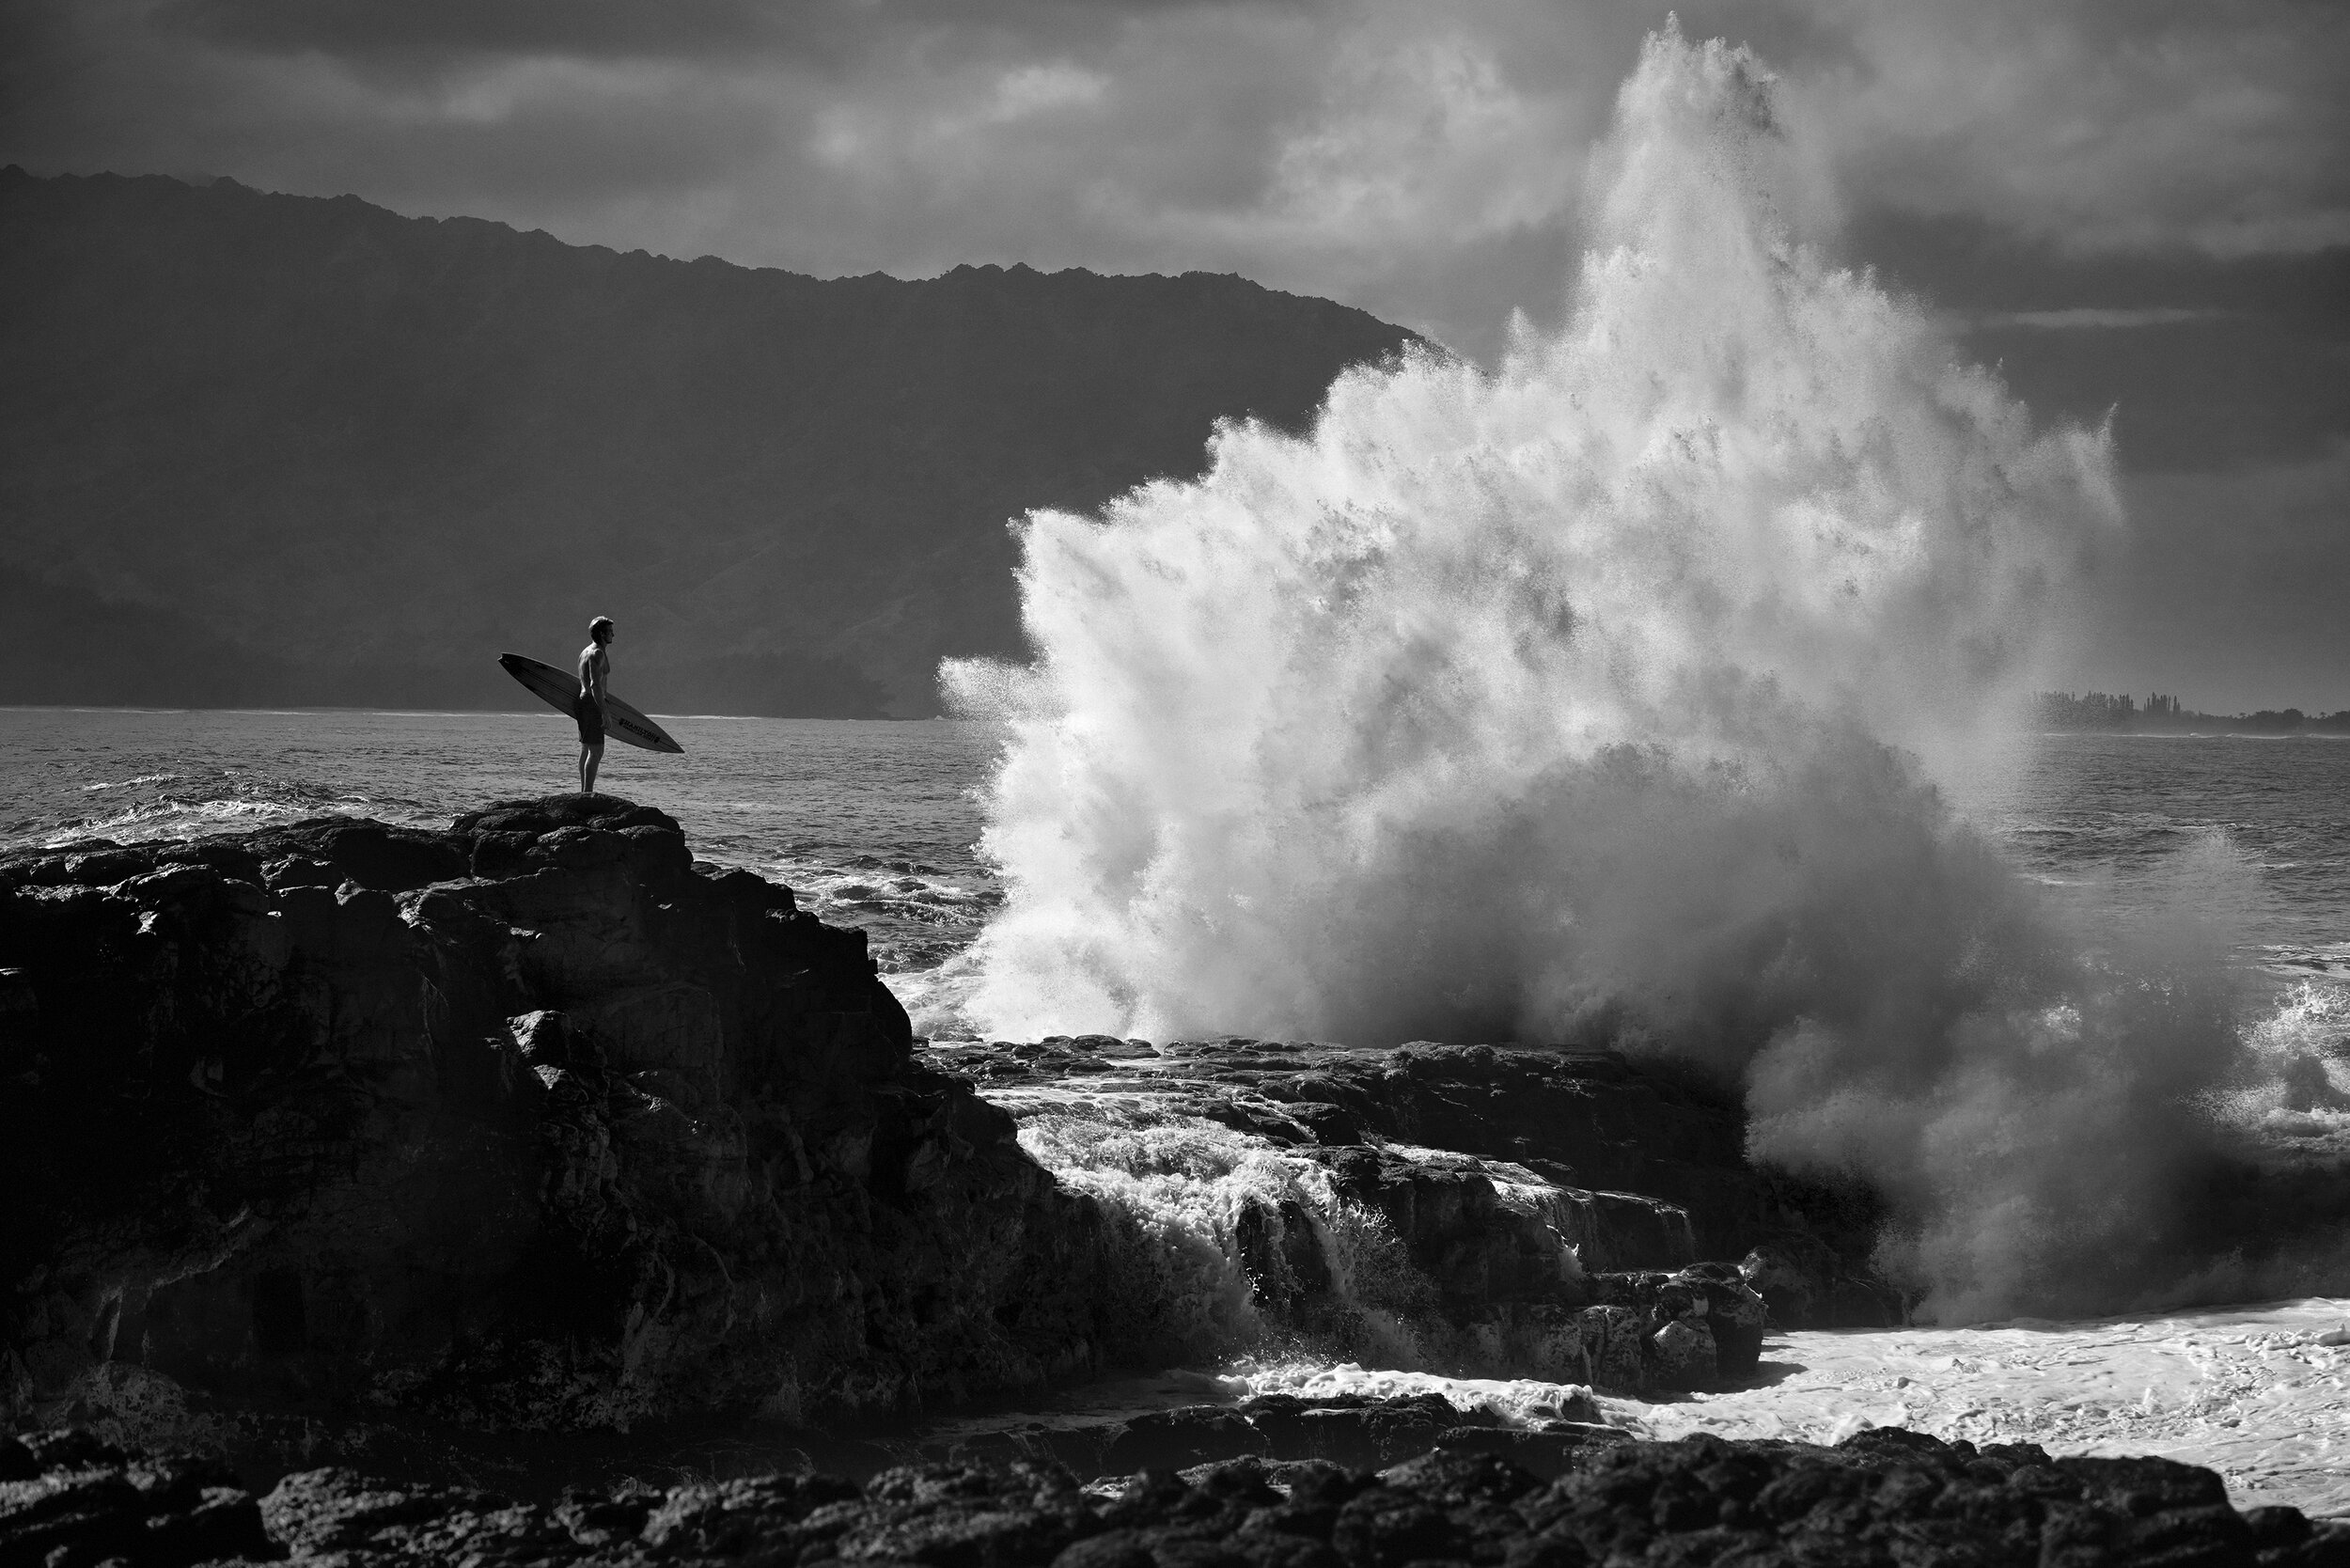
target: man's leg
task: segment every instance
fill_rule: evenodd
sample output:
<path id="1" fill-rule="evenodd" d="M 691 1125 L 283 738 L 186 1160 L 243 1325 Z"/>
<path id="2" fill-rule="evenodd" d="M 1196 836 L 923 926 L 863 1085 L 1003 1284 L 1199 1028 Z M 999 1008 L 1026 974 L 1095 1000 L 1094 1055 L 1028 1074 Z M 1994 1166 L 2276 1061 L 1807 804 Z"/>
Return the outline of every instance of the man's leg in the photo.
<path id="1" fill-rule="evenodd" d="M 601 744 L 583 747 L 581 770 L 583 793 L 592 795 L 595 792 L 595 782 L 603 748 Z"/>

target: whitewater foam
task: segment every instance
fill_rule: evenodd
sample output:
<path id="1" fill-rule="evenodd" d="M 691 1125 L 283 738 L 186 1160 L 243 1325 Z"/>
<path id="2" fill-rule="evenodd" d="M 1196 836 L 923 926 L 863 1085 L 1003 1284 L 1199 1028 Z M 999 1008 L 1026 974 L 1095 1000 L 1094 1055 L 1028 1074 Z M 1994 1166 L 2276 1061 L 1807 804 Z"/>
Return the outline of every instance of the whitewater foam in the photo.
<path id="1" fill-rule="evenodd" d="M 1527 333 L 1497 375 L 1430 354 L 1341 378 L 1310 438 L 1243 424 L 1219 430 L 1199 482 L 1146 486 L 1093 520 L 1039 511 L 1026 522 L 1021 579 L 1033 666 L 949 665 L 949 686 L 966 707 L 1010 725 L 984 841 L 1010 896 L 974 949 L 973 1022 L 994 1034 L 1090 1030 L 1160 1038 L 1233 1028 L 1362 1043 L 1559 1036 L 1593 994 L 1702 985 L 1719 955 L 1683 936 L 1776 914 L 1803 892 L 1778 867 L 1788 836 L 1884 836 L 1872 816 L 1931 817 L 1934 759 L 1981 751 L 2033 673 L 2070 563 L 2116 515 L 2108 442 L 2095 431 L 2039 431 L 1988 372 L 1962 364 L 1929 313 L 1828 262 L 1819 237 L 1788 227 L 1809 176 L 1750 55 L 1668 34 L 1653 40 L 1624 93 L 1609 160 L 1617 171 L 1566 328 L 1547 341 Z M 1921 776 L 1881 748 L 1889 741 L 1928 760 Z"/>
<path id="2" fill-rule="evenodd" d="M 1496 374 L 1428 353 L 1341 377 L 1307 438 L 1241 423 L 1218 430 L 1202 479 L 1144 486 L 1091 520 L 1043 510 L 1026 522 L 1020 579 L 1031 665 L 950 664 L 956 700 L 1007 727 L 982 843 L 1008 900 L 928 997 L 987 1034 L 1276 1035 L 1382 1045 L 1410 1039 L 1594 1042 L 1695 1056 L 1746 1078 L 1755 1157 L 1803 1172 L 1865 1174 L 1896 1213 L 1878 1262 L 1949 1318 L 2112 1308 L 2195 1269 L 2222 1239 L 2182 1232 L 2170 1210 L 2213 1137 L 2207 1091 L 2243 1074 L 2244 983 L 2222 961 L 2252 925 L 2259 873 L 2221 833 L 2192 832 L 2139 876 L 2140 916 L 2100 925 L 2025 877 L 1961 809 L 2000 796 L 2001 744 L 2059 641 L 2071 580 L 2121 516 L 2107 431 L 2037 426 L 1991 372 L 1966 363 L 1934 313 L 1833 262 L 1832 203 L 1750 54 L 1665 31 L 1647 44 L 1600 161 L 1603 195 L 1565 326 L 1546 338 L 1526 328 Z"/>
<path id="3" fill-rule="evenodd" d="M 1599 1401 L 1608 1419 L 1646 1436 L 1668 1440 L 1702 1431 L 1728 1437 L 1834 1443 L 1866 1427 L 1895 1426 L 1978 1443 L 2035 1442 L 2054 1454 L 2159 1455 L 2217 1469 L 2240 1508 L 2286 1503 L 2316 1515 L 2350 1514 L 2350 1469 L 2342 1459 L 2350 1439 L 2349 1300 L 2317 1297 L 2200 1311 L 2060 1323 L 2022 1319 L 1959 1328 L 1793 1333 L 1766 1343 L 1761 1378 L 1752 1387 L 1665 1403 L 1609 1398 Z"/>
<path id="4" fill-rule="evenodd" d="M 1368 1368 L 1357 1363 L 1250 1362 L 1236 1366 L 1218 1380 L 1235 1399 L 1279 1393 L 1308 1400 L 1407 1398 L 1434 1394 L 1467 1415 L 1491 1417 L 1509 1426 L 1531 1426 L 1546 1420 L 1590 1420 L 1599 1410 L 1589 1386 L 1526 1379 L 1465 1378 L 1385 1368 Z"/>
<path id="5" fill-rule="evenodd" d="M 192 838 L 321 815 L 366 815 L 395 822 L 430 821 L 415 803 L 329 787 L 306 778 L 248 769 L 226 769 L 194 775 L 162 771 L 118 780 L 103 780 L 79 785 L 80 793 L 105 796 L 116 808 L 38 824 L 18 841 L 47 848 L 86 839 L 146 840 Z"/>
<path id="6" fill-rule="evenodd" d="M 1196 1364 L 1287 1356 L 1281 1364 L 1323 1365 L 1349 1359 L 1452 1375 L 1502 1375 L 1552 1367 L 1566 1353 L 1537 1325 L 1513 1334 L 1501 1323 L 1462 1325 L 1443 1309 L 1444 1283 L 1423 1269 L 1384 1212 L 1340 1188 L 1327 1150 L 1228 1125 L 1229 1118 L 1281 1118 L 1281 1102 L 1201 1093 L 1201 1084 L 1161 1075 L 1171 1058 L 1141 1058 L 1106 1073 L 1097 1061 L 1076 1079 L 1019 1083 L 981 1078 L 981 1094 L 1016 1118 L 1022 1148 L 1071 1188 L 1094 1198 L 1129 1245 L 1123 1251 L 1183 1354 Z M 1524 1221 L 1519 1234 L 1545 1257 L 1559 1298 L 1572 1300 L 1585 1278 L 1577 1247 L 1599 1237 L 1602 1224 L 1592 1194 L 1558 1186 L 1523 1166 L 1362 1135 L 1385 1168 L 1408 1169 L 1466 1193 L 1488 1187 L 1497 1207 Z"/>

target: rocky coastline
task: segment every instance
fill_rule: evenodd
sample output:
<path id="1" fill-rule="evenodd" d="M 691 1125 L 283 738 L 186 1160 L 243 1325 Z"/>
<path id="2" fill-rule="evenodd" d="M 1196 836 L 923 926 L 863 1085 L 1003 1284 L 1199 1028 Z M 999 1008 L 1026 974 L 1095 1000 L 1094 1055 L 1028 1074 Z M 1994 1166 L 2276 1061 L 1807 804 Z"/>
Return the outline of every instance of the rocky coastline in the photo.
<path id="1" fill-rule="evenodd" d="M 573 1489 L 537 1505 L 462 1487 L 386 1483 L 334 1467 L 293 1474 L 258 1498 L 214 1462 L 128 1452 L 77 1433 L 0 1441 L 0 1563 L 165 1565 L 286 1560 L 358 1568 L 448 1562 L 567 1565 L 918 1563 L 946 1568 L 1402 1568 L 1410 1563 L 1578 1568 L 1590 1564 L 2149 1564 L 2311 1568 L 2350 1561 L 2350 1525 L 2311 1522 L 2291 1507 L 2235 1511 L 2213 1472 L 2160 1459 L 2053 1459 L 2027 1444 L 1979 1449 L 1884 1428 L 1829 1449 L 1785 1442 L 1589 1443 L 1549 1481 L 1493 1453 L 1443 1448 L 1376 1473 L 1316 1459 L 1271 1463 L 1252 1457 L 1176 1471 L 1146 1468 L 1116 1486 L 1086 1487 L 1054 1464 L 947 1464 L 890 1468 L 865 1483 L 799 1473 L 665 1488 Z"/>
<path id="2" fill-rule="evenodd" d="M 920 1048 L 854 931 L 825 927 L 762 878 L 694 860 L 674 821 L 620 800 L 565 797 L 492 807 L 438 834 L 341 818 L 183 842 L 74 845 L 0 860 L 0 951 L 6 970 L 8 1228 L 4 1414 L 15 1426 L 115 1412 L 126 1439 L 164 1439 L 181 1395 L 294 1419 L 362 1413 L 492 1431 L 560 1431 L 732 1417 L 807 1424 L 889 1416 L 1177 1358 L 1185 1347 L 1150 1245 L 1100 1199 L 1059 1183 L 1020 1145 L 1016 1091 L 1076 1085 L 1311 1156 L 1329 1184 L 1392 1237 L 1422 1316 L 1580 1384 L 1700 1387 L 1752 1366 L 1762 1307 L 1735 1267 L 1693 1264 L 1757 1230 L 1770 1196 L 1742 1163 L 1734 1105 L 1610 1054 L 1434 1047 L 1375 1054 L 1236 1040 L 1156 1046 L 1098 1040 Z M 1266 1319 L 1304 1332 L 1327 1324 L 1340 1260 L 1304 1215 L 1242 1202 L 1232 1244 Z"/>
<path id="3" fill-rule="evenodd" d="M 918 1042 L 854 932 L 823 926 L 762 878 L 696 860 L 673 820 L 623 800 L 565 796 L 492 806 L 436 833 L 338 817 L 191 841 L 74 844 L 0 859 L 0 1561 L 262 1560 L 625 1561 L 893 1560 L 1133 1568 L 1144 1560 L 1585 1562 L 1643 1550 L 1658 1560 L 1815 1560 L 1827 1516 L 1879 1561 L 1937 1541 L 1972 1560 L 2078 1560 L 2174 1536 L 2191 1561 L 2332 1560 L 2333 1538 L 2272 1510 L 2238 1516 L 2206 1470 L 2129 1471 L 1886 1435 L 1848 1446 L 1644 1444 L 1606 1422 L 1592 1391 L 1662 1397 L 1750 1379 L 1768 1327 L 1894 1323 L 1902 1305 L 1861 1263 L 1875 1215 L 1866 1194 L 1799 1185 L 1746 1165 L 1736 1102 L 1724 1087 L 1616 1053 L 1428 1044 L 1379 1052 L 1277 1042 Z M 1185 1360 L 1241 1332 L 1328 1356 L 1373 1343 L 1449 1373 L 1541 1379 L 1558 1398 L 1508 1415 L 1439 1398 L 1212 1394 L 1167 1408 L 924 1437 L 914 1419 Z M 619 1477 L 683 1431 L 755 1433 L 754 1456 L 666 1488 Z M 1117 1185 L 1181 1178 L 1214 1185 L 1209 1229 L 1176 1237 Z"/>
<path id="4" fill-rule="evenodd" d="M 488 1429 L 560 1430 L 736 1413 L 795 1421 L 951 1402 L 1080 1373 L 1150 1337 L 1148 1314 L 1109 1315 L 1096 1215 L 1021 1154 L 1010 1119 L 912 1057 L 907 1020 L 865 957 L 863 933 L 824 927 L 761 878 L 694 862 L 673 821 L 620 801 L 561 798 L 476 812 L 440 835 L 341 819 L 185 843 L 92 845 L 0 861 L 0 949 L 8 953 L 5 1120 L 6 1359 L 0 1410 L 20 1427 L 103 1402 L 109 1370 L 290 1416 L 357 1410 Z"/>

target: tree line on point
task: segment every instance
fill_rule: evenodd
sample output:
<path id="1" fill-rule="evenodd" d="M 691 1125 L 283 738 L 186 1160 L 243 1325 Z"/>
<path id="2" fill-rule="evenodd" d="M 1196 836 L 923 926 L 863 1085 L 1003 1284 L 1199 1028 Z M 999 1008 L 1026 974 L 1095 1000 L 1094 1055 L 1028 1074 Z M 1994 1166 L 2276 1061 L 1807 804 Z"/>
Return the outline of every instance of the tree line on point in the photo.
<path id="1" fill-rule="evenodd" d="M 2301 732 L 2350 733 L 2350 710 L 2313 715 L 2296 708 L 2222 715 L 2186 710 L 2175 695 L 2151 694 L 2142 706 L 2130 695 L 2044 691 L 2036 695 L 2036 715 L 2041 729 L 2055 730 L 2122 730 L 2258 733 L 2276 734 Z"/>

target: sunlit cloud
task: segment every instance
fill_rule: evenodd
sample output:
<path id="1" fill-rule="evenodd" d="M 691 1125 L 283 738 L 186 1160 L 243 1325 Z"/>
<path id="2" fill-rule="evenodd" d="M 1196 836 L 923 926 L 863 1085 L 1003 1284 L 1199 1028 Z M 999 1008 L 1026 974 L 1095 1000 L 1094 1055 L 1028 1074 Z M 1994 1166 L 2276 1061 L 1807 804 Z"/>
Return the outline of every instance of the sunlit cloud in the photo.
<path id="1" fill-rule="evenodd" d="M 2350 8 L 2289 0 L 2251 0 L 2219 8 L 2157 0 L 2082 0 L 2054 5 L 1999 0 L 1959 6 L 1915 0 L 1865 4 L 1818 0 L 1810 8 L 1841 34 L 1835 53 L 1794 62 L 1791 74 L 1837 147 L 1840 165 L 1856 193 L 1918 210 L 1970 212 L 2086 250 L 2187 245 L 2226 256 L 2350 243 L 2350 113 L 2340 85 L 2350 78 Z"/>
<path id="2" fill-rule="evenodd" d="M 1283 289 L 1337 296 L 1481 354 L 1496 350 L 1512 309 L 1558 310 L 1581 230 L 1587 160 L 1642 35 L 1667 20 L 1668 1 L 1402 0 L 995 0 L 882 5 L 854 0 L 682 0 L 673 6 L 488 0 L 389 8 L 343 0 L 27 0 L 6 26 L 0 153 L 38 170 L 202 171 L 305 194 L 355 193 L 408 212 L 489 216 L 588 242 L 815 272 L 926 274 L 966 260 L 1120 271 L 1234 270 Z M 2217 8 L 2170 0 L 1684 0 L 1684 29 L 1750 40 L 1785 81 L 1784 98 L 1847 205 L 1965 214 L 2082 253 L 2189 247 L 2232 256 L 2350 242 L 2349 8 L 2261 0 Z"/>

